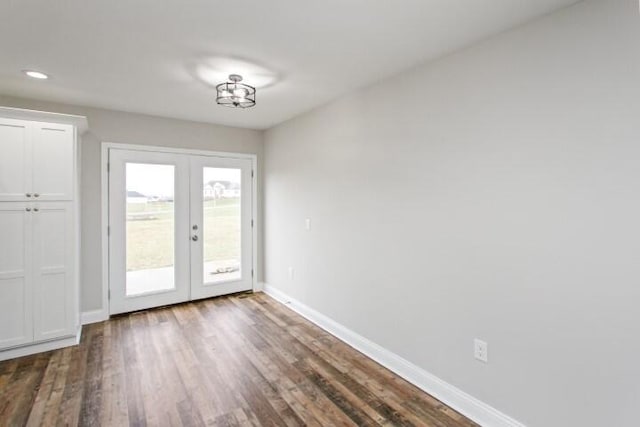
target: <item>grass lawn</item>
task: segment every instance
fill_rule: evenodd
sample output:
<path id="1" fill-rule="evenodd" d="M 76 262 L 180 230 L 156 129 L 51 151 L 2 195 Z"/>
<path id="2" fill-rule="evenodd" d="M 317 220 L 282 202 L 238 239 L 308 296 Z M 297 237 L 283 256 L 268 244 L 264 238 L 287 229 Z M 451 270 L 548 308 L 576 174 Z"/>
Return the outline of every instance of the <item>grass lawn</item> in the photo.
<path id="1" fill-rule="evenodd" d="M 174 261 L 174 229 L 173 202 L 151 202 L 147 203 L 127 203 L 127 271 L 131 271 L 172 266 Z M 240 260 L 240 202 L 238 198 L 206 201 L 204 207 L 204 222 L 198 236 L 204 240 L 204 261 Z"/>

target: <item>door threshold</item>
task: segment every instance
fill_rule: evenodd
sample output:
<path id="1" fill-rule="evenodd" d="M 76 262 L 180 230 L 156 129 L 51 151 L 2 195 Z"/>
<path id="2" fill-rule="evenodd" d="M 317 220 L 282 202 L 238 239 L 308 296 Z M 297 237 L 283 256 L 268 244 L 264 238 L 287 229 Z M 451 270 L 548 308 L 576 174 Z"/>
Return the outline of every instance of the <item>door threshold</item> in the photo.
<path id="1" fill-rule="evenodd" d="M 128 312 L 113 314 L 108 317 L 113 318 L 128 316 L 133 316 L 142 314 L 162 309 L 166 309 L 182 305 L 204 301 L 224 298 L 228 298 L 235 297 L 241 299 L 245 299 L 255 294 L 254 290 L 248 290 L 235 293 L 204 298 L 195 300 L 191 300 L 164 305 Z"/>

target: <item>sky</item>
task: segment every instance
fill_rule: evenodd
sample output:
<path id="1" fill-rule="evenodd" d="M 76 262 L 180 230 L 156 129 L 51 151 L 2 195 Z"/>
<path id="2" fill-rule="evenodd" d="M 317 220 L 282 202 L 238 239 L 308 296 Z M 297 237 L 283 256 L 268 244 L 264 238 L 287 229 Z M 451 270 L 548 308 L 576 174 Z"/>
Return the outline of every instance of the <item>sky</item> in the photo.
<path id="1" fill-rule="evenodd" d="M 175 165 L 128 163 L 126 165 L 126 187 L 127 191 L 136 191 L 146 196 L 174 197 L 174 181 Z M 223 168 L 215 168 L 205 167 L 203 170 L 203 184 L 213 180 L 226 181 L 240 183 L 241 174 L 239 169 Z"/>

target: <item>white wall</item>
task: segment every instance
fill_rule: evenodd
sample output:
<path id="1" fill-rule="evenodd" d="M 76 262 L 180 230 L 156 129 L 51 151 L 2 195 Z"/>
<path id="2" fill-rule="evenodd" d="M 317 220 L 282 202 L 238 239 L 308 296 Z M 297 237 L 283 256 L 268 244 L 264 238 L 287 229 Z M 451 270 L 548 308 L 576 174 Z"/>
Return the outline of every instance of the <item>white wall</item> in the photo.
<path id="1" fill-rule="evenodd" d="M 637 426 L 640 400 L 640 110 L 640 24 L 636 0 L 587 1 L 443 59 L 382 82 L 267 131 L 265 138 L 265 230 L 266 282 L 529 426 Z M 485 365 L 472 359 L 472 338 L 488 340 L 490 361 Z M 312 219 L 312 231 L 304 231 L 304 218 Z M 288 278 L 287 267 L 295 267 L 294 281 Z"/>
<path id="2" fill-rule="evenodd" d="M 135 114 L 101 109 L 74 106 L 9 97 L 0 95 L 0 105 L 88 116 L 89 132 L 83 136 L 81 151 L 81 222 L 81 310 L 86 311 L 98 310 L 102 308 L 102 281 L 101 218 L 101 142 L 110 142 L 220 151 L 257 154 L 260 167 L 262 160 L 262 133 L 257 131 Z M 261 188 L 258 188 L 259 207 L 261 203 Z M 218 108 L 213 101 L 211 108 Z M 262 274 L 258 271 L 259 281 Z M 263 256 L 260 249 L 259 256 Z"/>

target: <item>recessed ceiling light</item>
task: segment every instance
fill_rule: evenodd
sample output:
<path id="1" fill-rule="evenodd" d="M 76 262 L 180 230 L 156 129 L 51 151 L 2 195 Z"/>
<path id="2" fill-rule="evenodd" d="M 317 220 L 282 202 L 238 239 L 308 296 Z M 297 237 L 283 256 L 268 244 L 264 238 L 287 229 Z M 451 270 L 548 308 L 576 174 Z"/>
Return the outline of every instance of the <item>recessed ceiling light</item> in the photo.
<path id="1" fill-rule="evenodd" d="M 23 70 L 24 73 L 28 76 L 32 78 L 44 80 L 44 79 L 48 79 L 50 77 L 46 74 L 38 71 L 32 70 Z"/>

